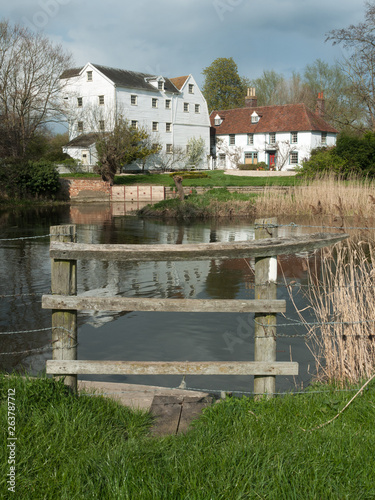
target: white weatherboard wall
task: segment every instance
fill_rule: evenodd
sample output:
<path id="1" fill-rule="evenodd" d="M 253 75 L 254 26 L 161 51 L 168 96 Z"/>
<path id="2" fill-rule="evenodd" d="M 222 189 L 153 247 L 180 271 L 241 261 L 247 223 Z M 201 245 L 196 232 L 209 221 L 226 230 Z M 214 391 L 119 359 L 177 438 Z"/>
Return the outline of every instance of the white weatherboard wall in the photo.
<path id="1" fill-rule="evenodd" d="M 175 93 L 157 89 L 157 81 L 154 89 L 146 89 L 118 87 L 94 66 L 88 63 L 79 75 L 68 79 L 68 84 L 64 91 L 64 97 L 67 109 L 67 113 L 70 117 L 69 124 L 69 135 L 71 140 L 82 134 L 99 131 L 99 122 L 104 121 L 105 132 L 113 129 L 115 116 L 122 116 L 130 122 L 134 121 L 148 130 L 151 136 L 151 141 L 162 145 L 162 152 L 166 154 L 167 144 L 174 148 L 179 147 L 185 151 L 190 138 L 203 139 L 205 147 L 205 156 L 201 168 L 207 168 L 206 158 L 210 152 L 210 123 L 207 104 L 197 84 L 191 75 L 187 77 L 182 87 Z M 81 160 L 81 147 L 69 148 L 68 153 L 76 159 Z M 87 71 L 92 71 L 92 81 L 87 80 Z M 99 96 L 104 96 L 104 104 L 99 104 Z M 78 122 L 83 122 L 83 129 L 78 130 Z M 153 123 L 157 123 L 157 130 L 153 131 Z M 95 159 L 95 155 L 90 150 L 90 158 Z M 153 99 L 157 99 L 157 105 L 153 107 Z M 170 101 L 170 108 L 166 106 L 166 101 Z M 83 99 L 80 107 L 78 98 Z M 136 96 L 135 101 L 132 102 L 132 96 Z M 151 162 L 156 162 L 154 157 Z"/>

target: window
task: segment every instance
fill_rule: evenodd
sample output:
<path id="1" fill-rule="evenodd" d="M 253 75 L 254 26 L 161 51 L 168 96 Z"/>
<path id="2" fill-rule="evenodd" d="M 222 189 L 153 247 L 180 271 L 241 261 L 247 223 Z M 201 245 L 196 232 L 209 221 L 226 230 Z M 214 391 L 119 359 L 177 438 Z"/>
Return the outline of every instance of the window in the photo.
<path id="1" fill-rule="evenodd" d="M 327 134 L 326 132 L 322 132 L 321 135 L 321 144 L 326 145 L 327 143 Z"/>
<path id="2" fill-rule="evenodd" d="M 173 150 L 172 144 L 166 144 L 166 153 L 168 154 L 172 154 Z"/>
<path id="3" fill-rule="evenodd" d="M 157 132 L 158 130 L 158 122 L 152 122 L 152 130 L 153 132 Z"/>
<path id="4" fill-rule="evenodd" d="M 259 115 L 254 111 L 251 116 L 251 123 L 258 123 L 259 119 Z"/>
<path id="5" fill-rule="evenodd" d="M 165 102 L 165 108 L 167 109 L 171 109 L 171 100 L 169 99 L 168 98 Z"/>
<path id="6" fill-rule="evenodd" d="M 81 132 L 82 134 L 83 130 L 83 121 L 79 121 L 77 125 L 78 131 L 79 132 Z"/>
<path id="7" fill-rule="evenodd" d="M 158 81 L 158 90 L 164 90 L 164 82 L 162 81 Z"/>
<path id="8" fill-rule="evenodd" d="M 270 133 L 269 136 L 269 144 L 273 144 L 272 145 L 276 144 L 276 133 Z"/>
<path id="9" fill-rule="evenodd" d="M 172 130 L 172 124 L 170 123 L 166 123 L 166 132 L 171 132 Z"/>
<path id="10" fill-rule="evenodd" d="M 99 130 L 101 131 L 105 131 L 105 124 L 104 120 L 100 120 L 99 123 Z"/>
<path id="11" fill-rule="evenodd" d="M 104 95 L 97 96 L 99 97 L 99 105 L 104 105 Z"/>
<path id="12" fill-rule="evenodd" d="M 214 122 L 215 126 L 220 126 L 222 122 L 222 121 L 221 117 L 217 114 L 214 119 Z"/>
<path id="13" fill-rule="evenodd" d="M 134 129 L 138 129 L 138 121 L 134 120 L 132 120 L 131 123 L 131 127 Z"/>
<path id="14" fill-rule="evenodd" d="M 288 163 L 293 164 L 298 164 L 298 152 L 292 152 L 290 155 L 290 162 Z"/>
<path id="15" fill-rule="evenodd" d="M 184 112 L 189 112 L 189 103 L 184 103 Z"/>
<path id="16" fill-rule="evenodd" d="M 249 145 L 253 145 L 254 143 L 254 134 L 247 134 L 247 144 Z"/>
<path id="17" fill-rule="evenodd" d="M 136 105 L 138 104 L 137 95 L 131 95 L 131 105 Z"/>
<path id="18" fill-rule="evenodd" d="M 229 145 L 235 145 L 235 134 L 229 134 Z"/>
<path id="19" fill-rule="evenodd" d="M 194 86 L 193 84 L 189 84 L 188 89 L 189 94 L 194 94 Z"/>
<path id="20" fill-rule="evenodd" d="M 199 104 L 195 104 L 195 113 L 200 113 L 200 105 Z"/>
<path id="21" fill-rule="evenodd" d="M 219 156 L 219 165 L 221 166 L 225 166 L 226 160 L 226 155 L 222 153 L 220 153 Z"/>
<path id="22" fill-rule="evenodd" d="M 90 82 L 94 81 L 93 80 L 93 72 L 91 71 L 87 71 L 86 73 L 87 77 L 87 81 Z"/>
<path id="23" fill-rule="evenodd" d="M 78 97 L 77 100 L 77 105 L 78 107 L 82 107 L 83 103 L 83 99 L 82 97 Z"/>
<path id="24" fill-rule="evenodd" d="M 157 108 L 158 106 L 158 99 L 156 98 L 152 98 L 152 108 Z"/>
<path id="25" fill-rule="evenodd" d="M 296 132 L 291 132 L 291 143 L 294 144 L 298 142 L 298 133 Z"/>
<path id="26" fill-rule="evenodd" d="M 258 153 L 256 152 L 246 152 L 245 155 L 245 164 L 257 164 L 258 162 Z"/>

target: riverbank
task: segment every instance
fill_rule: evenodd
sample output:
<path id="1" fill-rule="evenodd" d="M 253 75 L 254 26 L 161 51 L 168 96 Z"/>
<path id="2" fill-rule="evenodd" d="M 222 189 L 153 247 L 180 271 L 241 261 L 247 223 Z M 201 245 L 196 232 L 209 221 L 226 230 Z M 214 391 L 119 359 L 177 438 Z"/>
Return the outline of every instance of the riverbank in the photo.
<path id="1" fill-rule="evenodd" d="M 230 398 L 208 407 L 187 433 L 165 438 L 150 437 L 151 418 L 148 412 L 130 410 L 109 399 L 83 396 L 78 398 L 67 393 L 63 385 L 50 379 L 41 378 L 29 381 L 15 376 L 8 377 L 0 376 L 1 419 L 7 421 L 13 402 L 7 395 L 14 395 L 16 441 L 10 441 L 12 447 L 2 446 L 0 466 L 4 496 L 14 480 L 16 492 L 26 499 L 43 498 L 208 498 L 354 498 L 371 498 L 375 497 L 374 466 L 375 429 L 372 423 L 375 416 L 374 399 L 374 386 L 370 384 L 344 411 L 340 412 L 355 394 L 355 390 L 347 392 L 336 391 L 331 387 L 319 386 L 302 395 L 288 395 L 270 400 L 238 399 Z M 7 441 L 11 428 L 2 426 L 3 443 Z M 15 468 L 11 472 L 9 459 L 14 460 Z"/>
<path id="2" fill-rule="evenodd" d="M 284 189 L 277 188 L 273 186 L 264 186 L 263 191 L 252 193 L 229 192 L 226 187 L 219 189 L 213 189 L 200 196 L 194 193 L 182 202 L 175 200 L 166 200 L 154 205 L 146 207 L 139 212 L 140 216 L 155 217 L 174 217 L 178 219 L 197 217 L 198 218 L 221 217 L 236 215 L 243 216 L 272 217 L 283 213 L 283 216 L 316 215 L 324 217 L 332 225 L 343 224 L 346 217 L 367 218 L 371 219 L 375 217 L 375 183 L 371 180 L 354 179 L 349 181 L 340 180 L 328 176 Z"/>
<path id="3" fill-rule="evenodd" d="M 253 217 L 255 214 L 255 208 L 254 201 L 257 194 L 247 194 L 234 192 L 230 192 L 224 188 L 216 188 L 199 195 L 194 192 L 182 201 L 176 198 L 162 201 L 152 205 L 148 205 L 139 210 L 137 214 L 142 217 L 150 217 L 173 218 L 178 220 L 195 219 L 201 219 L 227 217 Z"/>

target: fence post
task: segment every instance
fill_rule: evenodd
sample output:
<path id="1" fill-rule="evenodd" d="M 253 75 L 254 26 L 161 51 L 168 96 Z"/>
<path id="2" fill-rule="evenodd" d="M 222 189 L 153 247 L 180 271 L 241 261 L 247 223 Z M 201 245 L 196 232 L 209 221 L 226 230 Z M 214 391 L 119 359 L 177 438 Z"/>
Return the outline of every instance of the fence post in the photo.
<path id="1" fill-rule="evenodd" d="M 268 361 L 272 362 L 276 361 L 276 314 L 259 313 L 255 313 L 255 334 L 254 357 L 254 361 Z M 265 299 L 272 300 L 277 298 L 277 257 L 261 257 L 255 258 L 255 299 Z M 265 227 L 271 225 L 277 226 L 277 218 L 256 219 L 255 225 L 264 226 L 255 229 L 255 239 L 273 238 L 277 236 L 277 227 Z M 270 396 L 275 393 L 275 376 L 254 376 L 254 394 L 263 394 L 268 393 Z"/>
<path id="2" fill-rule="evenodd" d="M 77 360 L 77 311 L 74 310 L 62 311 L 56 309 L 52 311 L 52 360 Z M 77 261 L 67 260 L 51 259 L 51 293 L 59 295 L 77 295 Z M 50 227 L 50 241 L 67 242 L 76 242 L 76 225 L 64 225 Z M 65 385 L 69 386 L 73 392 L 77 392 L 77 375 L 67 375 L 65 378 Z"/>

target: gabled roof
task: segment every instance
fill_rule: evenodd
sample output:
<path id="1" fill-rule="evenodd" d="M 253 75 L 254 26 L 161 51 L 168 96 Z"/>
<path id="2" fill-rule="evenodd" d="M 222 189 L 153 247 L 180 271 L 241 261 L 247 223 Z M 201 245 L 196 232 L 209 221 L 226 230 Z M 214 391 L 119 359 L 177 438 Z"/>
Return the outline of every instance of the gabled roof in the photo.
<path id="1" fill-rule="evenodd" d="M 87 148 L 93 145 L 97 140 L 100 134 L 96 133 L 89 133 L 87 134 L 82 134 L 76 137 L 63 146 L 66 147 L 85 147 Z"/>
<path id="2" fill-rule="evenodd" d="M 155 75 L 113 68 L 90 63 L 91 66 L 95 68 L 105 76 L 117 86 L 127 88 L 131 88 L 158 92 L 158 89 L 149 83 L 148 83 L 147 79 L 156 79 L 161 75 Z M 69 69 L 64 71 L 60 78 L 62 79 L 75 77 L 79 76 L 87 65 L 83 67 Z M 179 89 L 174 85 L 170 79 L 163 77 L 165 81 L 164 84 L 164 89 L 166 92 L 179 93 Z"/>
<path id="3" fill-rule="evenodd" d="M 338 131 L 324 120 L 321 116 L 313 112 L 304 104 L 288 104 L 290 105 L 274 106 L 252 107 L 238 108 L 229 110 L 213 111 L 210 116 L 211 124 L 217 135 L 255 133 L 260 133 L 302 131 L 317 131 L 333 133 L 338 133 Z M 255 111 L 259 116 L 259 120 L 256 124 L 251 122 L 251 116 Z M 223 121 L 220 125 L 215 126 L 214 119 L 217 113 Z"/>
<path id="4" fill-rule="evenodd" d="M 171 78 L 170 80 L 178 90 L 182 90 L 181 89 L 185 83 L 189 76 L 180 76 L 182 77 Z"/>

